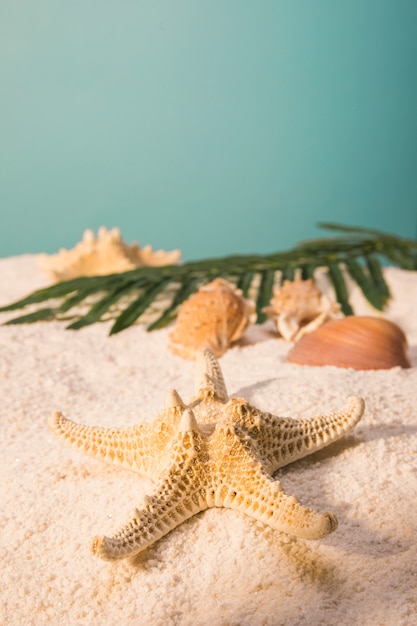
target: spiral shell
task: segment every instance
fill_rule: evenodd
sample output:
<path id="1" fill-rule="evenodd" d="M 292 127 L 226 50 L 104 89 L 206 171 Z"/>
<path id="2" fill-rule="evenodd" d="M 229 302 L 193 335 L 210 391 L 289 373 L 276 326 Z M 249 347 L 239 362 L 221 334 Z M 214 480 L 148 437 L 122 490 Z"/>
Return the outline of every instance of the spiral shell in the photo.
<path id="1" fill-rule="evenodd" d="M 392 322 L 385 319 L 368 316 L 350 316 L 342 319 L 330 321 L 314 331 L 303 337 L 293 346 L 287 356 L 288 362 L 304 365 L 320 366 L 331 365 L 339 367 L 360 370 L 389 369 L 396 366 L 407 368 L 411 366 L 407 356 L 407 342 L 405 334 L 399 326 Z"/>
<path id="2" fill-rule="evenodd" d="M 202 286 L 197 292 L 184 302 L 179 312 L 176 325 L 169 336 L 169 348 L 173 353 L 188 359 L 193 359 L 197 351 L 207 347 L 218 357 L 224 354 L 231 344 L 239 339 L 256 318 L 255 305 L 242 297 L 242 292 L 227 281 L 221 278 L 216 279 Z"/>
<path id="3" fill-rule="evenodd" d="M 304 280 L 298 277 L 293 281 L 285 280 L 282 286 L 274 291 L 274 295 L 268 307 L 262 309 L 275 323 L 278 333 L 285 341 L 297 341 L 306 334 L 311 332 L 329 320 L 340 317 L 340 305 L 334 302 L 319 290 L 312 279 Z"/>

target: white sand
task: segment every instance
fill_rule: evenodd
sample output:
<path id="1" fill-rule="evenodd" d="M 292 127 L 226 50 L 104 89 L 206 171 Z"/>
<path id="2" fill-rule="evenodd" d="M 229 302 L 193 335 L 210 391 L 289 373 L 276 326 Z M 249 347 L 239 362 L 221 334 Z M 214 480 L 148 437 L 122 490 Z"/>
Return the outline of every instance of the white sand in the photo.
<path id="1" fill-rule="evenodd" d="M 45 423 L 50 412 L 59 408 L 68 417 L 91 425 L 122 426 L 151 420 L 162 407 L 166 390 L 175 386 L 186 399 L 193 394 L 194 364 L 172 355 L 166 348 L 167 330 L 149 334 L 138 326 L 108 338 L 109 324 L 100 324 L 74 333 L 58 323 L 0 327 L 1 441 L 0 623 L 9 626 L 167 625 L 262 626 L 331 625 L 408 625 L 417 624 L 417 405 L 417 274 L 389 268 L 386 273 L 395 298 L 386 315 L 405 328 L 409 342 L 413 369 L 367 372 L 333 368 L 312 368 L 286 364 L 284 358 L 289 346 L 258 327 L 249 332 L 257 342 L 232 349 L 220 360 L 231 395 L 242 395 L 261 408 L 282 415 L 307 416 L 341 407 L 350 393 L 364 397 L 367 413 L 348 438 L 278 472 L 285 490 L 316 511 L 333 511 L 339 519 L 339 530 L 321 541 L 296 540 L 266 528 L 237 512 L 214 508 L 187 521 L 144 553 L 134 564 L 126 560 L 113 564 L 96 559 L 88 548 L 93 535 L 111 533 L 124 523 L 151 483 L 126 470 L 110 467 L 62 446 L 49 432 Z M 47 283 L 30 255 L 0 260 L 0 303 L 5 304 Z M 369 311 L 356 292 L 357 313 Z"/>

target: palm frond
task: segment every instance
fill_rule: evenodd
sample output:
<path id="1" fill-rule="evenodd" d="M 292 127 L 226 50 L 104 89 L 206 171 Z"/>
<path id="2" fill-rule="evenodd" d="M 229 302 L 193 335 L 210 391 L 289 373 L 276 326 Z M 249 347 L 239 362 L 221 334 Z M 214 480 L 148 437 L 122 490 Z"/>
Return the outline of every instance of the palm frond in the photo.
<path id="1" fill-rule="evenodd" d="M 38 290 L 18 301 L 0 308 L 1 312 L 20 310 L 29 307 L 30 311 L 19 317 L 8 320 L 7 325 L 57 319 L 70 320 L 69 328 L 73 330 L 108 319 L 114 319 L 110 334 L 117 333 L 137 322 L 147 321 L 149 330 L 161 328 L 174 318 L 180 305 L 204 283 L 221 276 L 234 283 L 244 294 L 255 302 L 258 324 L 266 319 L 263 310 L 272 297 L 274 286 L 299 275 L 303 278 L 313 277 L 317 268 L 323 268 L 327 273 L 343 312 L 347 315 L 353 314 L 346 280 L 347 275 L 357 284 L 370 304 L 378 310 L 383 310 L 391 296 L 383 274 L 383 263 L 388 262 L 407 270 L 417 270 L 417 241 L 373 229 L 327 223 L 322 223 L 320 227 L 341 233 L 337 237 L 320 238 L 302 242 L 289 250 L 266 255 L 240 255 L 189 262 L 179 265 L 159 267 L 141 267 L 127 272 L 103 276 L 81 277 Z"/>
<path id="2" fill-rule="evenodd" d="M 342 312 L 346 315 L 350 315 L 354 313 L 348 297 L 348 291 L 344 275 L 339 265 L 333 261 L 328 262 L 328 274 L 331 281 L 335 290 L 336 298 L 339 303 L 340 303 Z"/>
<path id="3" fill-rule="evenodd" d="M 274 269 L 269 269 L 261 271 L 261 279 L 256 300 L 257 323 L 262 323 L 266 318 L 263 308 L 267 306 L 272 298 L 273 292 L 275 273 Z"/>

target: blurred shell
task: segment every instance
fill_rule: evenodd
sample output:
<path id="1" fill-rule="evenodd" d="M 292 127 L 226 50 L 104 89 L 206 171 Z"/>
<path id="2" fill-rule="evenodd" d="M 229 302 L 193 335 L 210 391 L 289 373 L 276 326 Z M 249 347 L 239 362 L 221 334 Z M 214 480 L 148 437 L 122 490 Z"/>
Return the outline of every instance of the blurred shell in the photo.
<path id="1" fill-rule="evenodd" d="M 407 356 L 407 342 L 405 334 L 399 326 L 392 322 L 381 318 L 364 316 L 350 316 L 343 319 L 328 322 L 316 330 L 305 336 L 293 346 L 286 359 L 292 363 L 317 366 L 331 365 L 359 370 L 389 369 L 396 366 L 407 368 L 411 366 Z"/>
<path id="2" fill-rule="evenodd" d="M 312 279 L 304 280 L 297 278 L 293 281 L 285 280 L 281 288 L 275 290 L 274 296 L 271 300 L 269 307 L 264 308 L 264 312 L 275 322 L 279 334 L 287 341 L 297 341 L 306 334 L 311 332 L 329 320 L 340 316 L 340 305 L 333 302 L 317 288 Z"/>
<path id="3" fill-rule="evenodd" d="M 224 354 L 232 342 L 237 341 L 251 324 L 256 320 L 255 305 L 242 297 L 242 292 L 227 281 L 221 278 L 217 278 L 211 282 L 204 285 L 183 304 L 179 312 L 176 325 L 169 337 L 169 347 L 173 353 L 188 359 L 193 359 L 197 351 L 207 347 L 218 357 Z"/>
<path id="4" fill-rule="evenodd" d="M 120 231 L 117 227 L 109 230 L 101 226 L 96 237 L 93 231 L 88 229 L 84 232 L 82 240 L 72 250 L 62 249 L 55 255 L 40 254 L 37 258 L 40 267 L 49 274 L 52 279 L 57 282 L 71 279 L 80 276 L 102 275 L 127 271 L 142 266 L 160 266 L 178 263 L 180 256 L 180 250 L 168 252 L 161 250 L 155 252 L 149 244 L 141 249 L 137 243 L 129 245 L 122 240 Z"/>

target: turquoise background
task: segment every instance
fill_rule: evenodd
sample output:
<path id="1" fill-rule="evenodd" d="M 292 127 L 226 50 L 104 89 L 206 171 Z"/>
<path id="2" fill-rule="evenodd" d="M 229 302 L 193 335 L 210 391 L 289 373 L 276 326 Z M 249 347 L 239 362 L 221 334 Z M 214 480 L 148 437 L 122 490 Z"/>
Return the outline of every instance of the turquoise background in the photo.
<path id="1" fill-rule="evenodd" d="M 323 234 L 314 224 L 326 220 L 376 227 L 412 237 L 416 236 L 417 208 L 417 0 L 151 0 L 0 0 L 0 256 L 73 247 L 86 227 L 119 226 L 125 239 L 168 249 L 181 247 L 185 259 L 237 253 L 280 251 L 303 239 Z"/>

